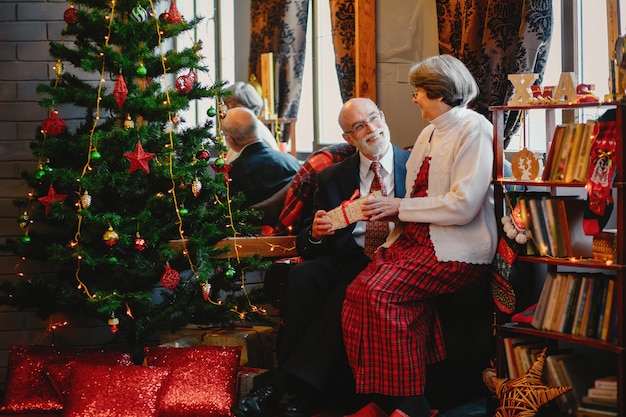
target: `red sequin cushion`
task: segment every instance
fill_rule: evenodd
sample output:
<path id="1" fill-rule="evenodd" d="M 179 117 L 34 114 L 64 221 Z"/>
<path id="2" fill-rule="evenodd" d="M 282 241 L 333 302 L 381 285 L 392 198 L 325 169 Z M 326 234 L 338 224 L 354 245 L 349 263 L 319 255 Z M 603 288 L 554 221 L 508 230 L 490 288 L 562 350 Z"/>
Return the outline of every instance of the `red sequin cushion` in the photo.
<path id="1" fill-rule="evenodd" d="M 147 366 L 168 367 L 173 370 L 168 385 L 161 400 L 159 417 L 194 417 L 198 416 L 209 417 L 228 417 L 236 395 L 237 371 L 242 347 L 197 346 L 181 348 L 153 347 L 145 347 Z"/>
<path id="2" fill-rule="evenodd" d="M 69 386 L 69 392 L 63 413 L 63 417 L 117 417 L 122 416 L 145 417 L 155 417 L 159 415 L 158 405 L 161 393 L 166 383 L 170 370 L 166 368 L 154 368 L 135 365 L 119 366 L 94 365 L 77 361 L 74 367 Z"/>
<path id="3" fill-rule="evenodd" d="M 75 367 L 77 362 L 86 363 L 94 365 L 123 365 L 128 366 L 133 364 L 132 357 L 129 353 L 125 353 L 106 351 L 93 351 L 82 351 L 74 358 L 75 360 L 56 362 L 44 365 L 43 371 L 50 381 L 58 396 L 64 403 L 69 393 L 69 385 L 72 372 Z"/>
<path id="4" fill-rule="evenodd" d="M 5 411 L 21 413 L 25 412 L 58 411 L 63 408 L 63 403 L 43 371 L 46 365 L 52 363 L 64 363 L 78 358 L 82 355 L 97 351 L 89 350 L 82 350 L 74 348 L 62 348 L 46 345 L 14 345 L 9 348 L 5 398 L 0 411 Z M 121 362 L 123 357 L 129 358 L 121 353 L 110 353 L 119 357 Z M 104 353 L 97 350 L 98 354 Z"/>

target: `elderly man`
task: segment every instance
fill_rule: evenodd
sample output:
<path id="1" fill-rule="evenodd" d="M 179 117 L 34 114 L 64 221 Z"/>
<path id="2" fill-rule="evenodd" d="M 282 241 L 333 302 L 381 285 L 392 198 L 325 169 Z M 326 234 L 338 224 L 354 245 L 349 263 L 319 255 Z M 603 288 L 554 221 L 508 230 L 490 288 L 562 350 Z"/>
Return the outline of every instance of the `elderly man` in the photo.
<path id="1" fill-rule="evenodd" d="M 232 167 L 229 172 L 231 196 L 241 191 L 245 196 L 246 202 L 245 207 L 250 207 L 272 196 L 290 183 L 300 167 L 298 160 L 290 154 L 280 152 L 269 147 L 264 141 L 260 139 L 259 126 L 256 115 L 249 109 L 242 107 L 229 109 L 221 125 L 228 146 L 239 153 L 239 157 L 231 162 Z"/>
<path id="2" fill-rule="evenodd" d="M 334 231 L 330 231 L 330 221 L 325 214 L 356 194 L 364 196 L 374 189 L 383 190 L 387 196 L 403 197 L 405 193 L 405 164 L 410 153 L 391 144 L 390 132 L 382 112 L 371 99 L 355 98 L 346 102 L 338 117 L 345 141 L 356 148 L 358 152 L 320 172 L 314 199 L 315 214 L 297 236 L 297 248 L 304 261 L 293 268 L 288 277 L 286 302 L 287 306 L 277 345 L 278 367 L 266 385 L 261 386 L 239 400 L 231 411 L 238 417 L 265 417 L 276 411 L 279 401 L 287 390 L 296 395 L 281 415 L 291 417 L 310 416 L 322 406 L 321 399 L 328 400 L 333 393 L 336 397 L 339 389 L 354 388 L 354 383 L 348 366 L 341 333 L 341 309 L 346 287 L 357 274 L 368 264 L 373 251 L 382 242 L 370 239 L 368 221 L 360 221 Z M 382 241 L 393 224 L 381 222 L 386 229 Z M 352 393 L 343 391 L 339 396 L 340 401 Z"/>

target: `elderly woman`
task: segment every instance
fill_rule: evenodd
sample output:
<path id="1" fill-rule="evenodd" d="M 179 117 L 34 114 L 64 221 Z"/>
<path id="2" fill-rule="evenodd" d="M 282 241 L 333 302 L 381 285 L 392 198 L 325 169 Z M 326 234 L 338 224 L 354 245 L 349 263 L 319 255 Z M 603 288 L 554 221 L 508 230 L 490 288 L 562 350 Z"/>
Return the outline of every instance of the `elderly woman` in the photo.
<path id="1" fill-rule="evenodd" d="M 348 287 L 342 313 L 344 339 L 351 367 L 355 376 L 357 393 L 375 394 L 381 406 L 399 416 L 424 417 L 434 414 L 424 396 L 427 365 L 445 359 L 445 350 L 440 322 L 432 303 L 433 297 L 454 292 L 487 276 L 496 249 L 497 231 L 493 200 L 492 169 L 492 125 L 486 118 L 465 106 L 479 94 L 477 84 L 468 69 L 456 58 L 446 55 L 429 58 L 413 66 L 409 74 L 409 81 L 414 88 L 413 102 L 419 106 L 423 117 L 431 123 L 419 134 L 407 164 L 407 198 L 375 198 L 364 206 L 364 213 L 373 221 L 385 218 L 397 218 L 401 223 L 378 250 L 374 259 Z"/>

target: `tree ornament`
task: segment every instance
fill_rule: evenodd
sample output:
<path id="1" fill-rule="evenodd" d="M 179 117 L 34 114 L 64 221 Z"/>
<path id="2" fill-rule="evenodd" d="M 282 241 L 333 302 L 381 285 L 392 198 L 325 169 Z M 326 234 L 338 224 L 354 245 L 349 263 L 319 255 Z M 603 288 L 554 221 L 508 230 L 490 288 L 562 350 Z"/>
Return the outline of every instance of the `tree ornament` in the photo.
<path id="1" fill-rule="evenodd" d="M 52 184 L 50 184 L 49 189 L 47 196 L 41 197 L 37 199 L 44 205 L 45 209 L 45 215 L 47 216 L 52 203 L 56 202 L 63 203 L 67 196 L 67 194 L 57 194 Z"/>
<path id="2" fill-rule="evenodd" d="M 26 234 L 21 238 L 23 239 L 21 239 L 23 243 L 30 243 L 31 239 L 29 235 L 27 234 Z"/>
<path id="3" fill-rule="evenodd" d="M 540 169 L 539 156 L 526 148 L 524 148 L 516 153 L 511 160 L 511 166 L 514 177 L 519 180 L 534 180 L 538 177 Z"/>
<path id="4" fill-rule="evenodd" d="M 164 23 L 167 23 L 169 19 L 169 14 L 166 10 L 159 15 L 159 20 Z"/>
<path id="5" fill-rule="evenodd" d="M 199 196 L 202 189 L 202 185 L 201 181 L 197 178 L 195 178 L 193 182 L 191 187 L 193 195 L 196 197 L 198 197 Z"/>
<path id="6" fill-rule="evenodd" d="M 219 117 L 222 119 L 226 117 L 226 114 L 228 110 L 228 106 L 222 102 L 220 102 L 219 107 Z M 208 112 L 207 110 L 207 115 L 209 115 Z"/>
<path id="7" fill-rule="evenodd" d="M 179 214 L 182 216 L 184 216 L 188 214 L 189 213 L 187 209 L 183 206 L 181 206 L 181 208 L 179 210 Z"/>
<path id="8" fill-rule="evenodd" d="M 141 5 L 137 5 L 136 7 L 132 9 L 131 13 L 131 17 L 137 22 L 139 23 L 147 21 L 148 17 L 148 13 Z"/>
<path id="9" fill-rule="evenodd" d="M 113 91 L 115 99 L 117 103 L 119 109 L 121 110 L 128 94 L 128 89 L 123 76 L 121 72 L 120 72 Z"/>
<path id="10" fill-rule="evenodd" d="M 193 87 L 194 82 L 192 78 L 187 75 L 182 75 L 176 78 L 176 87 L 179 92 L 183 93 L 187 93 L 191 91 Z"/>
<path id="11" fill-rule="evenodd" d="M 113 256 L 109 256 L 108 258 L 107 256 L 107 262 L 110 264 L 117 264 L 118 262 L 118 261 L 117 257 Z"/>
<path id="12" fill-rule="evenodd" d="M 182 22 L 182 16 L 178 10 L 176 5 L 175 0 L 172 0 L 170 6 L 167 18 L 167 21 L 171 24 L 177 24 Z"/>
<path id="13" fill-rule="evenodd" d="M 37 170 L 34 174 L 34 178 L 38 180 L 40 180 L 44 178 L 46 174 L 46 172 L 44 169 L 42 165 L 40 165 Z"/>
<path id="14" fill-rule="evenodd" d="M 175 270 L 170 267 L 169 264 L 166 264 L 165 271 L 160 279 L 161 285 L 165 288 L 169 290 L 174 290 L 178 284 L 180 279 L 180 274 Z"/>
<path id="15" fill-rule="evenodd" d="M 146 243 L 144 239 L 142 238 L 141 237 L 139 232 L 136 232 L 136 236 L 134 242 L 134 248 L 139 251 L 143 251 L 146 247 Z"/>
<path id="16" fill-rule="evenodd" d="M 147 70 L 143 63 L 141 61 L 137 66 L 136 70 L 136 74 L 142 77 L 146 76 L 147 74 Z"/>
<path id="17" fill-rule="evenodd" d="M 23 214 L 18 217 L 18 222 L 19 226 L 22 230 L 26 230 L 28 227 L 32 222 L 29 215 L 27 211 L 24 211 Z"/>
<path id="18" fill-rule="evenodd" d="M 209 160 L 211 155 L 210 156 L 210 152 L 206 149 L 202 148 L 204 149 L 200 149 L 196 154 L 196 158 L 200 160 Z"/>
<path id="19" fill-rule="evenodd" d="M 65 10 L 64 15 L 63 17 L 65 22 L 69 25 L 73 25 L 77 23 L 78 19 L 77 12 L 73 5 L 69 5 L 71 6 L 69 8 Z"/>
<path id="20" fill-rule="evenodd" d="M 130 115 L 131 114 L 127 114 L 125 119 L 123 125 L 125 129 L 131 129 L 135 127 L 135 124 Z"/>
<path id="21" fill-rule="evenodd" d="M 197 75 L 194 69 L 190 69 L 187 75 L 188 75 L 191 80 L 195 83 L 197 80 Z"/>
<path id="22" fill-rule="evenodd" d="M 214 107 L 210 107 L 207 111 L 207 115 L 210 117 L 214 117 L 217 113 L 215 108 Z"/>
<path id="23" fill-rule="evenodd" d="M 214 164 L 211 164 L 211 166 L 216 173 L 222 173 L 226 182 L 230 182 L 229 176 L 229 172 L 232 167 L 232 165 L 228 164 L 225 163 L 224 159 L 220 157 L 221 158 L 217 158 Z"/>
<path id="24" fill-rule="evenodd" d="M 80 199 L 81 205 L 83 209 L 88 209 L 90 206 L 92 201 L 92 197 L 89 195 L 87 191 L 85 191 L 83 195 L 82 195 Z"/>
<path id="25" fill-rule="evenodd" d="M 106 230 L 102 237 L 103 240 L 107 246 L 114 246 L 119 240 L 119 236 L 116 231 L 115 231 L 111 225 L 109 225 L 109 227 L 107 231 Z"/>
<path id="26" fill-rule="evenodd" d="M 230 267 L 225 271 L 225 276 L 229 278 L 233 278 L 235 276 L 235 272 L 234 268 Z"/>
<path id="27" fill-rule="evenodd" d="M 135 151 L 133 152 L 124 153 L 124 157 L 126 157 L 130 162 L 129 174 L 136 170 L 140 169 L 147 173 L 151 172 L 150 171 L 148 165 L 148 161 L 153 158 L 156 154 L 154 153 L 144 152 L 140 141 L 138 139 Z"/>
<path id="28" fill-rule="evenodd" d="M 64 65 L 60 59 L 57 59 L 57 60 L 54 67 L 56 75 L 59 77 L 64 74 Z"/>
<path id="29" fill-rule="evenodd" d="M 101 155 L 98 151 L 94 149 L 90 154 L 90 159 L 95 160 L 97 160 L 101 159 Z"/>
<path id="30" fill-rule="evenodd" d="M 113 311 L 111 314 L 111 317 L 109 318 L 107 323 L 110 327 L 110 331 L 114 334 L 116 334 L 118 330 L 119 320 L 115 315 L 115 314 Z"/>
<path id="31" fill-rule="evenodd" d="M 44 120 L 41 125 L 41 129 L 43 133 L 48 135 L 54 137 L 60 134 L 66 130 L 66 123 L 62 119 L 58 117 L 58 112 L 53 110 L 50 113 L 49 117 Z"/>
<path id="32" fill-rule="evenodd" d="M 204 300 L 207 301 L 209 300 L 211 293 L 211 284 L 207 282 L 201 282 L 201 292 Z"/>

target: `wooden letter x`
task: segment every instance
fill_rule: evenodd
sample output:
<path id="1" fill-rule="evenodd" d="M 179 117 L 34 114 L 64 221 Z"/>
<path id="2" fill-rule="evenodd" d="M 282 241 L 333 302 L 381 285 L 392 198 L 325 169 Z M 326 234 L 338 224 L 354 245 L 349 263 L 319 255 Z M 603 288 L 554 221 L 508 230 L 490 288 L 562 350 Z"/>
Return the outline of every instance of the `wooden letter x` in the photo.
<path id="1" fill-rule="evenodd" d="M 513 85 L 514 89 L 514 94 L 512 98 L 508 101 L 508 106 L 512 106 L 527 105 L 532 97 L 532 93 L 530 87 L 533 83 L 538 77 L 538 74 L 509 74 L 508 78 Z"/>

